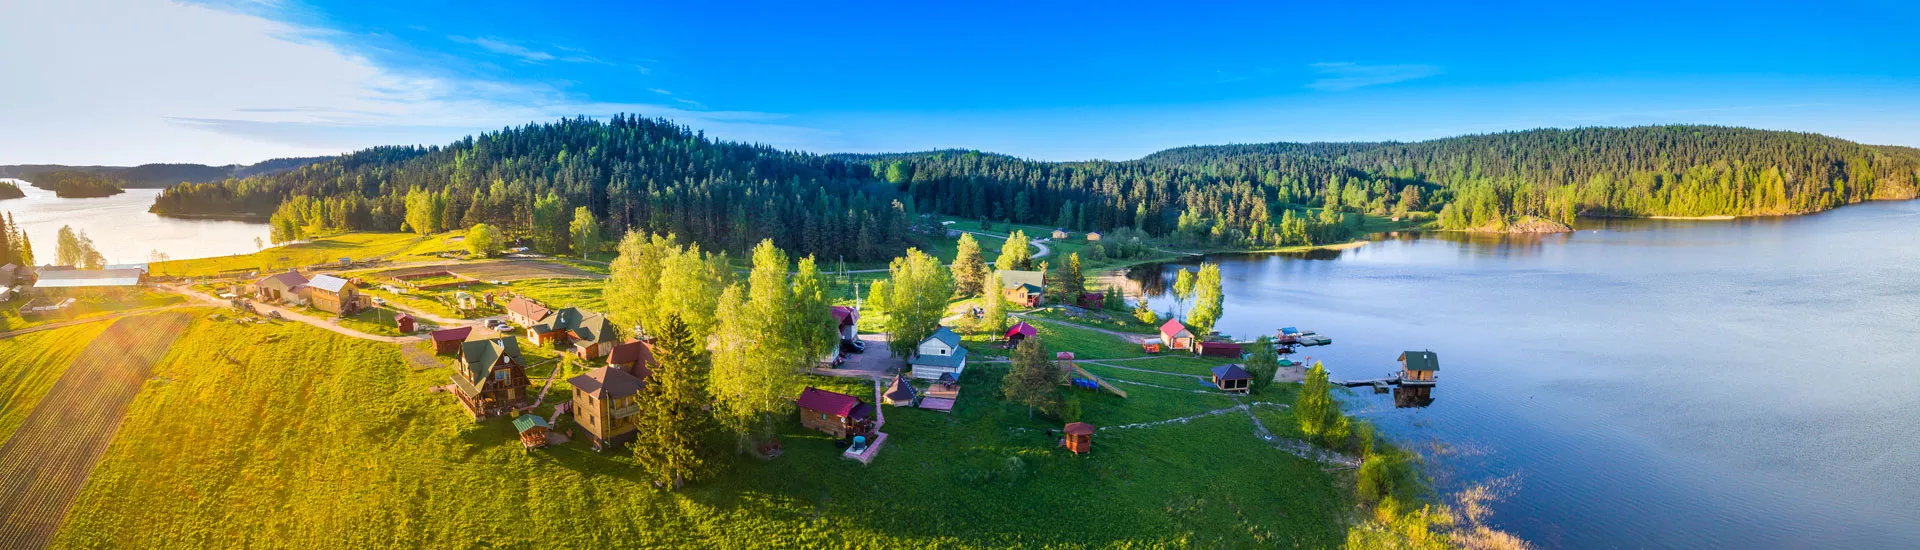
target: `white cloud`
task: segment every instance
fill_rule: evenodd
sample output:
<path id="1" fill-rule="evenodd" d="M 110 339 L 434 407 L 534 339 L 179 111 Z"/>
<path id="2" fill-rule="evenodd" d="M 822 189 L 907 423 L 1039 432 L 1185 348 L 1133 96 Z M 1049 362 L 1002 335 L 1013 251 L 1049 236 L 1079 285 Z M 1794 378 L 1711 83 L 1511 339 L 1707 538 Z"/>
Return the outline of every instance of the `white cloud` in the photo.
<path id="1" fill-rule="evenodd" d="M 335 44 L 352 36 L 289 24 L 253 14 L 159 0 L 67 0 L 58 2 L 0 2 L 0 20 L 14 23 L 0 40 L 0 76 L 0 163 L 134 164 L 148 162 L 253 162 L 273 157 L 333 154 L 381 144 L 444 144 L 467 134 L 568 116 L 604 116 L 619 112 L 669 118 L 724 138 L 808 149 L 835 140 L 831 133 L 782 123 L 783 116 L 763 113 L 695 110 L 656 104 L 593 101 L 550 85 L 436 75 L 385 67 Z M 553 53 L 505 48 L 500 53 L 528 60 Z M 583 52 L 564 50 L 567 57 L 587 58 Z"/>
<path id="2" fill-rule="evenodd" d="M 1348 62 L 1324 62 L 1310 64 L 1309 68 L 1321 77 L 1308 84 L 1308 88 L 1324 91 L 1342 91 L 1371 86 L 1395 83 L 1437 75 L 1442 72 L 1438 66 L 1418 64 L 1386 65 L 1364 65 Z"/>
<path id="3" fill-rule="evenodd" d="M 450 35 L 448 39 L 455 42 L 475 46 L 494 53 L 516 57 L 528 62 L 536 62 L 549 61 L 555 59 L 554 55 L 550 53 L 536 50 L 517 44 L 498 39 L 487 37 L 470 38 Z"/>

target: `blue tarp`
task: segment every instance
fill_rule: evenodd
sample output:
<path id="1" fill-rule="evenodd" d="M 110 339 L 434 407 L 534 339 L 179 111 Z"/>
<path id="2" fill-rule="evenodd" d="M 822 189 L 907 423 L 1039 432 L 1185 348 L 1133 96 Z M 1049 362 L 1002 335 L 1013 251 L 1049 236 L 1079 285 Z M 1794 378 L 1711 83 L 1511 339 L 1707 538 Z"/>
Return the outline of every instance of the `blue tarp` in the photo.
<path id="1" fill-rule="evenodd" d="M 1295 327 L 1281 327 L 1281 333 L 1290 335 L 1299 334 L 1299 330 Z"/>

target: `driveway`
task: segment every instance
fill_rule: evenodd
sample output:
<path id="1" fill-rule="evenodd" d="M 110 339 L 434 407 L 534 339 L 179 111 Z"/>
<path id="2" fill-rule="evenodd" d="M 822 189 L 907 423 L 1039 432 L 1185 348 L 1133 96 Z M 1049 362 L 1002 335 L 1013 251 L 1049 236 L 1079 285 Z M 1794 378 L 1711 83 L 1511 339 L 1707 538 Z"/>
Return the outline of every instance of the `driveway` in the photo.
<path id="1" fill-rule="evenodd" d="M 859 339 L 866 344 L 866 352 L 845 355 L 846 361 L 838 368 L 828 370 L 838 376 L 863 376 L 871 378 L 885 378 L 905 367 L 905 361 L 891 356 L 885 334 L 859 334 Z"/>

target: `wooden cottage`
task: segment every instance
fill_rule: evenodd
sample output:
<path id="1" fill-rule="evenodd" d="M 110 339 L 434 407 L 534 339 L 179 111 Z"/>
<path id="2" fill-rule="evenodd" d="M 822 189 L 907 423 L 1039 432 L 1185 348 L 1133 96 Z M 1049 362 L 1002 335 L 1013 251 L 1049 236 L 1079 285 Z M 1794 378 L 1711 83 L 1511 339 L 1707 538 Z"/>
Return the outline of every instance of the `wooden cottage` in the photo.
<path id="1" fill-rule="evenodd" d="M 1244 353 L 1242 344 L 1228 341 L 1204 341 L 1195 344 L 1195 354 L 1203 356 L 1238 358 Z"/>
<path id="2" fill-rule="evenodd" d="M 859 311 L 853 308 L 844 306 L 832 306 L 832 314 L 840 341 L 849 342 L 856 340 L 858 336 L 857 326 L 859 318 Z"/>
<path id="3" fill-rule="evenodd" d="M 1004 335 L 1008 347 L 1018 346 L 1023 341 L 1027 338 L 1037 336 L 1037 329 L 1024 321 L 1021 321 L 1008 329 Z"/>
<path id="4" fill-rule="evenodd" d="M 530 384 L 519 356 L 517 342 L 511 335 L 495 338 L 465 341 L 461 346 L 461 359 L 452 376 L 452 392 L 475 419 L 482 419 L 499 415 L 526 405 L 527 389 Z"/>
<path id="5" fill-rule="evenodd" d="M 1096 429 L 1093 425 L 1082 422 L 1075 422 L 1066 425 L 1063 430 L 1064 434 L 1062 445 L 1076 454 L 1086 454 L 1090 452 L 1091 436 Z"/>
<path id="6" fill-rule="evenodd" d="M 833 435 L 837 438 L 845 439 L 857 435 L 873 436 L 874 410 L 872 406 L 853 396 L 810 387 L 805 388 L 796 401 L 799 411 L 801 424 L 805 427 Z"/>
<path id="7" fill-rule="evenodd" d="M 306 304 L 306 299 L 304 292 L 309 280 L 297 271 L 290 270 L 260 279 L 254 285 L 256 299 L 266 302 L 275 303 Z"/>
<path id="8" fill-rule="evenodd" d="M 1176 319 L 1170 319 L 1160 327 L 1159 332 L 1162 341 L 1167 347 L 1178 350 L 1192 350 L 1195 339 L 1193 333 L 1183 324 Z"/>
<path id="9" fill-rule="evenodd" d="M 402 312 L 397 314 L 394 318 L 398 331 L 404 334 L 413 332 L 415 328 L 416 319 L 409 314 Z"/>
<path id="10" fill-rule="evenodd" d="M 455 354 L 460 352 L 462 343 L 472 334 L 473 327 L 468 326 L 433 331 L 430 335 L 437 354 Z"/>
<path id="11" fill-rule="evenodd" d="M 634 418 L 639 411 L 638 395 L 645 386 L 645 379 L 620 368 L 611 366 L 596 368 L 567 380 L 573 391 L 572 411 L 574 420 L 586 433 L 589 441 L 597 451 L 632 440 L 636 430 Z"/>
<path id="12" fill-rule="evenodd" d="M 967 349 L 960 346 L 961 338 L 947 327 L 942 326 L 916 346 L 915 353 L 908 361 L 910 375 L 916 379 L 935 380 L 944 375 L 950 375 L 957 380 L 966 366 Z"/>
<path id="13" fill-rule="evenodd" d="M 1101 233 L 1097 232 L 1088 232 L 1085 237 L 1087 241 L 1100 241 L 1102 237 Z"/>
<path id="14" fill-rule="evenodd" d="M 342 315 L 351 314 L 369 305 L 367 297 L 361 296 L 348 280 L 338 277 L 324 274 L 313 277 L 307 284 L 310 304 L 316 309 Z"/>
<path id="15" fill-rule="evenodd" d="M 547 435 L 550 430 L 550 426 L 545 419 L 535 414 L 529 412 L 514 419 L 513 423 L 525 448 L 544 447 L 547 443 Z"/>
<path id="16" fill-rule="evenodd" d="M 594 359 L 610 354 L 617 341 L 613 325 L 603 314 L 571 307 L 552 311 L 527 328 L 527 337 L 536 345 L 550 345 L 558 349 L 571 348 L 571 352 L 581 359 Z"/>
<path id="17" fill-rule="evenodd" d="M 1070 233 L 1064 229 L 1055 229 L 1051 234 L 1051 238 L 1056 240 L 1069 238 Z"/>
<path id="18" fill-rule="evenodd" d="M 1025 307 L 1037 307 L 1044 299 L 1044 272 L 1035 270 L 1031 271 L 1023 270 L 998 270 L 1000 278 L 1004 297 L 1012 303 Z"/>
<path id="19" fill-rule="evenodd" d="M 1400 375 L 1400 385 L 1405 386 L 1431 386 L 1436 384 L 1436 374 L 1439 368 L 1436 353 L 1429 351 L 1404 351 L 1398 359 L 1404 367 Z"/>
<path id="20" fill-rule="evenodd" d="M 523 297 L 516 296 L 509 300 L 505 308 L 509 321 L 516 325 L 523 327 L 530 327 L 537 323 L 551 313 L 550 309 L 540 302 Z"/>
<path id="21" fill-rule="evenodd" d="M 1250 384 L 1253 377 L 1250 373 L 1237 364 L 1229 364 L 1211 368 L 1213 384 L 1220 390 L 1235 393 L 1247 393 L 1250 389 Z"/>

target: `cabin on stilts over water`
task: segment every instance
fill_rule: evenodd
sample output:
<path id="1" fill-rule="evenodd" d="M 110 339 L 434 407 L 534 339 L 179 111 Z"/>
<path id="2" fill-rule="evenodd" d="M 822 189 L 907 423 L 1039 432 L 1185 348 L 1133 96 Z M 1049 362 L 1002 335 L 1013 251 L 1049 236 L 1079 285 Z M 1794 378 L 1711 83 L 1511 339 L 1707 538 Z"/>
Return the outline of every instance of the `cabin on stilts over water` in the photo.
<path id="1" fill-rule="evenodd" d="M 1405 351 L 1400 355 L 1399 360 L 1403 364 L 1403 369 L 1400 374 L 1399 381 L 1402 386 L 1432 386 L 1436 384 L 1436 373 L 1439 368 L 1436 353 L 1429 351 Z"/>

